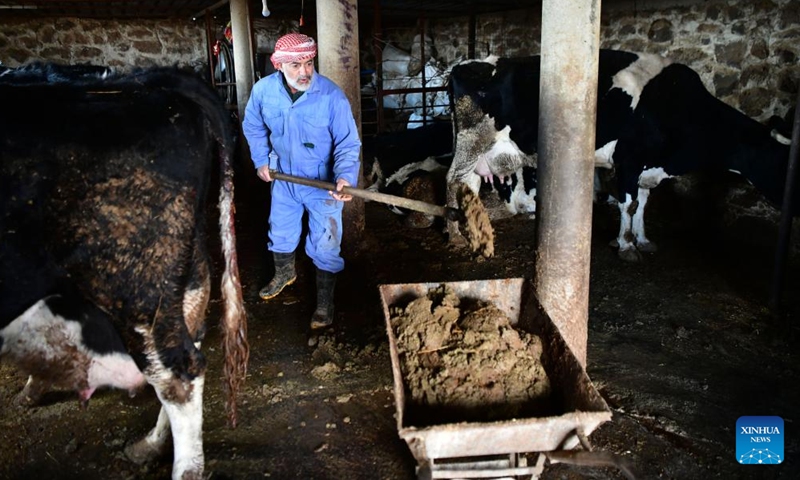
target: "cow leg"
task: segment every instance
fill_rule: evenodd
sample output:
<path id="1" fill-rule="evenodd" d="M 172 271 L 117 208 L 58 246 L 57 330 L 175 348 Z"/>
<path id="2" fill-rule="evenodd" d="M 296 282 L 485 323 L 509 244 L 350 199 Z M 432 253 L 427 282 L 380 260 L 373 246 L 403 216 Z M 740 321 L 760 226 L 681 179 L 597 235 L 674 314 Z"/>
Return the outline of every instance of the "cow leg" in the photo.
<path id="1" fill-rule="evenodd" d="M 164 453 L 167 440 L 169 438 L 170 428 L 169 417 L 165 408 L 162 406 L 155 426 L 144 438 L 137 442 L 126 447 L 125 452 L 126 457 L 131 461 L 137 464 L 142 464 L 156 459 Z"/>
<path id="2" fill-rule="evenodd" d="M 204 376 L 198 376 L 191 383 L 191 392 L 187 401 L 183 403 L 172 402 L 162 396 L 162 392 L 157 392 L 162 402 L 162 407 L 167 413 L 171 427 L 174 449 L 174 459 L 172 476 L 173 480 L 199 480 L 203 478 L 204 458 L 202 435 L 203 415 L 203 398 Z"/>
<path id="3" fill-rule="evenodd" d="M 657 251 L 657 245 L 651 242 L 646 238 L 645 233 L 644 215 L 647 202 L 650 192 L 650 190 L 646 188 L 640 188 L 638 192 L 638 205 L 632 219 L 632 233 L 636 242 L 636 248 L 641 252 L 653 253 Z"/>
<path id="4" fill-rule="evenodd" d="M 630 194 L 626 194 L 625 201 L 619 203 L 620 217 L 620 228 L 618 236 L 616 240 L 616 246 L 619 248 L 618 255 L 624 261 L 636 262 L 641 260 L 641 255 L 633 241 L 632 228 L 632 217 L 635 210 L 635 203 Z"/>
<path id="5" fill-rule="evenodd" d="M 175 452 L 175 459 L 180 455 L 187 460 L 182 463 L 189 467 L 198 465 L 197 459 L 199 454 L 200 478 L 202 474 L 203 462 L 202 439 L 202 377 L 199 391 L 193 387 L 194 396 L 193 401 L 200 401 L 200 406 L 188 406 L 184 408 L 172 408 L 172 415 L 163 400 L 156 424 L 152 430 L 142 439 L 126 447 L 125 454 L 128 459 L 137 464 L 142 464 L 153 461 L 161 457 L 166 451 L 167 442 L 171 433 L 174 440 Z M 187 290 L 184 299 L 183 311 L 196 313 L 200 304 L 206 305 L 210 289 L 201 288 L 197 290 Z M 197 469 L 179 470 L 177 459 L 173 466 L 173 478 L 193 478 Z M 200 425 L 196 430 L 184 428 L 187 423 L 191 425 L 198 421 L 193 418 L 199 414 L 195 410 L 199 408 Z M 170 416 L 177 417 L 180 427 L 171 429 Z M 205 302 L 200 301 L 201 292 L 205 292 Z M 194 346 L 200 349 L 200 342 L 196 341 Z M 205 306 L 199 313 L 204 313 Z M 177 440 L 179 434 L 182 440 Z M 187 319 L 192 317 L 187 314 Z"/>
<path id="6" fill-rule="evenodd" d="M 156 425 L 143 439 L 125 448 L 125 454 L 132 462 L 140 464 L 157 459 L 164 453 L 168 438 L 172 434 L 174 450 L 174 457 L 172 478 L 176 480 L 190 480 L 203 478 L 204 458 L 202 439 L 202 397 L 204 380 L 202 376 L 192 380 L 192 392 L 190 400 L 182 404 L 166 401 L 162 396 L 161 392 L 156 391 L 162 405 Z"/>
<path id="7" fill-rule="evenodd" d="M 147 355 L 151 362 L 146 371 L 147 380 L 153 386 L 162 406 L 156 425 L 144 439 L 128 447 L 125 453 L 133 461 L 139 463 L 153 459 L 163 453 L 167 438 L 167 427 L 170 427 L 174 450 L 172 478 L 176 480 L 190 480 L 203 478 L 204 459 L 202 433 L 203 421 L 202 405 L 204 382 L 204 368 L 197 364 L 205 362 L 189 352 L 184 353 L 189 357 L 181 361 L 196 364 L 192 369 L 196 372 L 192 379 L 182 379 L 162 364 L 157 351 L 148 351 Z M 150 345 L 150 339 L 145 328 L 138 328 L 145 338 L 145 343 Z"/>
<path id="8" fill-rule="evenodd" d="M 14 402 L 15 405 L 23 407 L 30 407 L 36 405 L 40 402 L 42 396 L 51 389 L 51 384 L 48 382 L 33 376 L 34 375 L 29 375 L 28 379 L 22 391 L 15 397 Z"/>

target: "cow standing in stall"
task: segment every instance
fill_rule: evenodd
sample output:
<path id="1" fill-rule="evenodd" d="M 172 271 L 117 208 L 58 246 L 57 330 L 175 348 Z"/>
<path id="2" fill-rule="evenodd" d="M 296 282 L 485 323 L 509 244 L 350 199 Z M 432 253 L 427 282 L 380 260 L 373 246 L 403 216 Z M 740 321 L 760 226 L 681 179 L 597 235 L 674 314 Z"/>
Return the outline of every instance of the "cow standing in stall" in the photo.
<path id="1" fill-rule="evenodd" d="M 789 150 L 784 139 L 768 128 L 719 100 L 707 91 L 696 72 L 686 66 L 657 55 L 601 50 L 599 64 L 595 165 L 614 168 L 619 198 L 620 228 L 616 241 L 621 259 L 637 262 L 643 252 L 653 252 L 657 248 L 645 235 L 644 214 L 650 190 L 665 179 L 697 171 L 733 171 L 744 176 L 773 204 L 780 205 L 784 189 Z M 456 137 L 453 163 L 448 174 L 448 205 L 455 205 L 455 182 L 465 182 L 476 192 L 481 177 L 507 176 L 533 164 L 538 140 L 539 56 L 467 62 L 453 67 L 449 83 L 453 102 Z M 452 240 L 459 238 L 458 226 L 450 222 L 447 229 Z"/>
<path id="2" fill-rule="evenodd" d="M 236 425 L 235 395 L 245 376 L 248 353 L 245 316 L 236 260 L 233 208 L 233 140 L 228 116 L 215 92 L 195 76 L 172 69 L 143 70 L 127 76 L 85 74 L 83 70 L 37 64 L 0 74 L 0 172 L 0 355 L 31 375 L 21 397 L 35 402 L 35 396 L 51 386 L 74 389 L 86 403 L 96 388 L 109 386 L 135 390 L 145 381 L 152 385 L 162 405 L 156 426 L 144 439 L 125 450 L 131 459 L 142 462 L 161 454 L 171 433 L 174 446 L 173 479 L 201 479 L 204 471 L 202 399 L 207 361 L 199 349 L 204 332 L 204 319 L 210 295 L 210 263 L 206 243 L 206 209 L 214 159 L 220 160 L 220 231 L 224 262 L 221 291 L 224 299 L 223 327 L 228 414 Z"/>

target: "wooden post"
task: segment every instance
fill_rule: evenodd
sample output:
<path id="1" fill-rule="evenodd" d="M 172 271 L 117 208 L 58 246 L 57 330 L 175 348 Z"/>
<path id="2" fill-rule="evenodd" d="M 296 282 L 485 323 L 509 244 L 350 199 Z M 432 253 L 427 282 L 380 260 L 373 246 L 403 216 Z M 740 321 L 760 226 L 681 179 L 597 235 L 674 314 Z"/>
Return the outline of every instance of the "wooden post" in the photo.
<path id="1" fill-rule="evenodd" d="M 586 366 L 588 326 L 588 306 L 595 137 L 596 107 L 599 48 L 600 0 L 543 0 L 538 161 L 538 190 L 537 215 L 539 219 L 535 281 L 537 294 L 541 303 L 582 365 Z"/>

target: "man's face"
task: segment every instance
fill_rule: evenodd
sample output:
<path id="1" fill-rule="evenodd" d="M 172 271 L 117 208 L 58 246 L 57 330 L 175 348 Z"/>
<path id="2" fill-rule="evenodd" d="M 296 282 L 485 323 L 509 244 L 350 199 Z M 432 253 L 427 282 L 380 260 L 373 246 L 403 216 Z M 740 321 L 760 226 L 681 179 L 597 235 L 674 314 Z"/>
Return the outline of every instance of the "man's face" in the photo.
<path id="1" fill-rule="evenodd" d="M 312 78 L 314 74 L 314 66 L 313 59 L 309 59 L 301 62 L 290 62 L 281 64 L 281 69 L 288 84 L 294 91 L 306 91 L 310 87 Z"/>

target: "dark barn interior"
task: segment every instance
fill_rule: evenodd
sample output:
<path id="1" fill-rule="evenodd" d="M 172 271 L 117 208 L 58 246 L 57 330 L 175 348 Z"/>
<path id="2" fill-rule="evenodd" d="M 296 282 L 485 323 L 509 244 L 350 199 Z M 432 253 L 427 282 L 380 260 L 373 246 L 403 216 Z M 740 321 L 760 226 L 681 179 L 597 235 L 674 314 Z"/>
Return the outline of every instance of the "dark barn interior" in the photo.
<path id="1" fill-rule="evenodd" d="M 617 235 L 620 213 L 616 205 L 593 203 L 586 372 L 613 415 L 588 436 L 593 449 L 623 459 L 638 479 L 800 479 L 800 437 L 793 413 L 800 404 L 800 356 L 795 348 L 800 314 L 800 250 L 793 228 L 783 277 L 776 287 L 780 211 L 768 208 L 753 187 L 736 174 L 715 172 L 670 179 L 653 191 L 647 211 L 648 233 L 660 248 L 636 263 L 623 262 L 608 242 Z M 298 247 L 298 280 L 273 301 L 260 301 L 258 292 L 271 278 L 273 267 L 266 243 L 269 188 L 256 178 L 239 138 L 236 173 L 236 225 L 242 286 L 247 312 L 250 355 L 247 379 L 239 398 L 239 426 L 233 430 L 226 424 L 219 327 L 220 293 L 215 279 L 203 347 L 209 365 L 204 398 L 204 447 L 207 478 L 418 479 L 415 456 L 398 433 L 392 366 L 379 285 L 534 278 L 538 220 L 527 215 L 499 215 L 493 219 L 495 255 L 489 259 L 449 244 L 441 218 L 431 228 L 414 228 L 377 201 L 364 203 L 364 233 L 357 245 L 346 245 L 346 266 L 337 284 L 335 327 L 309 342 L 308 321 L 314 309 L 314 266 Z M 158 400 L 150 387 L 133 398 L 119 390 L 99 390 L 83 410 L 72 392 L 52 391 L 37 406 L 21 407 L 14 403 L 27 378 L 12 365 L 0 362 L 0 479 L 159 479 L 171 476 L 172 455 L 140 466 L 127 460 L 123 447 L 148 433 L 159 414 Z M 129 35 L 117 42 L 132 44 L 133 55 L 151 48 L 141 65 L 187 63 L 217 88 L 237 122 L 235 82 L 209 64 L 209 48 L 221 35 L 230 16 L 228 1 L 202 0 L 78 1 L 0 0 L 0 62 L 11 67 L 37 60 L 92 64 L 66 46 L 33 56 L 43 32 L 90 22 L 87 33 L 69 37 L 78 43 L 111 41 L 103 29 L 127 29 L 141 20 L 148 31 L 187 31 L 202 38 L 167 53 Z M 602 20 L 603 32 L 623 30 L 616 21 L 638 30 L 636 41 L 613 40 L 603 44 L 604 48 L 641 47 L 657 54 L 671 49 L 659 26 L 668 21 L 677 37 L 696 16 L 742 26 L 733 42 L 745 43 L 748 13 L 773 19 L 763 28 L 783 28 L 783 38 L 771 38 L 769 62 L 779 73 L 743 67 L 701 70 L 703 78 L 715 83 L 716 95 L 763 122 L 772 114 L 791 121 L 800 75 L 798 38 L 800 9 L 793 1 L 723 2 L 706 7 L 700 0 L 603 1 L 615 17 Z M 541 1 L 479 0 L 428 2 L 415 0 L 358 1 L 362 73 L 376 71 L 380 46 L 391 41 L 408 47 L 417 31 L 447 33 L 451 19 L 471 38 L 447 39 L 454 49 L 482 59 L 484 50 L 519 55 L 527 43 L 505 20 L 540 18 Z M 779 416 L 785 421 L 784 461 L 779 465 L 739 465 L 736 455 L 738 417 Z M 316 2 L 269 1 L 270 18 L 259 18 L 263 3 L 250 0 L 256 73 L 266 54 L 262 43 L 288 31 L 316 32 Z M 362 90 L 362 136 L 403 128 L 407 115 L 383 109 L 370 89 Z M 616 466 L 562 463 L 550 460 L 539 479 L 626 479 Z M 724 36 L 708 26 L 711 48 L 675 46 L 675 57 L 699 70 L 709 49 L 719 57 L 731 53 L 727 46 L 712 47 L 715 38 Z M 214 201 L 209 201 L 208 224 L 214 226 L 218 215 Z M 642 15 L 654 19 L 649 30 L 634 25 Z M 214 257 L 213 276 L 220 276 L 221 259 Z M 537 461 L 533 452 L 521 452 L 530 465 Z M 86 54 L 106 58 L 100 46 Z M 757 49 L 748 47 L 741 55 L 749 59 Z M 372 161 L 365 157 L 362 165 L 366 176 Z"/>

